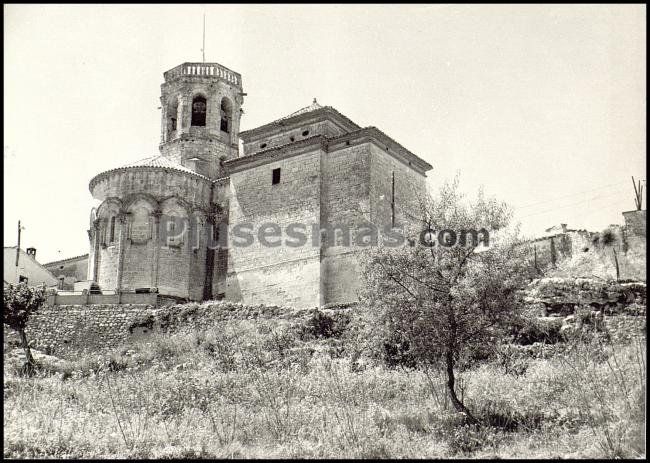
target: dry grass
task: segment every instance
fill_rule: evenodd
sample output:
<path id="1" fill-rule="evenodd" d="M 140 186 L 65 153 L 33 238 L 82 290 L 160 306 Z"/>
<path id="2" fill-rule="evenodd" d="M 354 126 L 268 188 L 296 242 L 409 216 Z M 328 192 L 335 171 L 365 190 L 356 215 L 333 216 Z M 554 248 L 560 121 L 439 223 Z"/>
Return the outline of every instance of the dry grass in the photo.
<path id="1" fill-rule="evenodd" d="M 288 326 L 234 321 L 216 329 L 172 336 L 154 335 L 145 342 L 130 344 L 102 358 L 87 356 L 42 370 L 36 378 L 21 378 L 12 364 L 6 364 L 4 375 L 4 456 L 12 458 L 264 458 L 441 458 L 462 456 L 483 458 L 638 457 L 645 455 L 644 440 L 645 348 L 639 343 L 616 346 L 577 342 L 575 349 L 549 359 L 531 359 L 523 375 L 507 375 L 498 364 L 483 364 L 459 375 L 467 402 L 485 424 L 481 429 L 463 426 L 461 418 L 447 408 L 440 372 L 388 368 L 368 362 L 363 369 L 352 362 L 338 338 L 305 340 Z"/>

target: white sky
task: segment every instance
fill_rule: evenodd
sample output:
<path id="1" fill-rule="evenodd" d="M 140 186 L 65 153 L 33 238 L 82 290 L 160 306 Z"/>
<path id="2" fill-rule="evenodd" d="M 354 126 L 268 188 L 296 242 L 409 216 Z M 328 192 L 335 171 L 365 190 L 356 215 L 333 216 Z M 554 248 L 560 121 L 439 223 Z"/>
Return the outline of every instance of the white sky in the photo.
<path id="1" fill-rule="evenodd" d="M 90 179 L 101 171 L 157 154 L 160 134 L 159 94 L 164 72 L 185 61 L 201 61 L 202 13 L 207 12 L 206 61 L 220 63 L 240 73 L 246 94 L 242 130 L 253 128 L 309 105 L 315 96 L 322 105 L 331 105 L 362 126 L 374 125 L 435 166 L 428 180 L 434 187 L 460 170 L 463 188 L 473 195 L 479 187 L 513 205 L 527 235 L 562 222 L 574 228 L 601 229 L 611 223 L 622 223 L 621 212 L 634 209 L 631 175 L 645 179 L 646 73 L 646 5 L 334 5 L 4 5 L 4 245 L 15 245 L 17 220 L 25 225 L 21 247 L 36 246 L 38 261 L 44 262 L 88 253 L 87 231 L 92 200 L 87 186 Z"/>

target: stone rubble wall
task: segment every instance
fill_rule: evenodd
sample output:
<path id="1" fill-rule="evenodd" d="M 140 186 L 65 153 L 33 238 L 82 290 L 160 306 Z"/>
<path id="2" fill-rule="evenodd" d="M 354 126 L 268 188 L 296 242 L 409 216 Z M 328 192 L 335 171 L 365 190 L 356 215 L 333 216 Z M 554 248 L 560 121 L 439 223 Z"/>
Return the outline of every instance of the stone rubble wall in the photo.
<path id="1" fill-rule="evenodd" d="M 227 301 L 211 301 L 204 303 L 179 304 L 160 307 L 142 304 L 111 304 L 44 306 L 28 322 L 26 334 L 33 346 L 47 354 L 70 356 L 82 350 L 99 351 L 116 347 L 126 342 L 149 336 L 153 333 L 166 333 L 187 332 L 219 326 L 232 321 L 278 320 L 293 323 L 303 323 L 319 310 L 328 314 L 360 308 L 357 304 L 332 305 L 322 309 L 310 308 L 300 309 L 274 305 L 249 305 Z M 624 283 L 576 278 L 545 278 L 532 281 L 523 294 L 523 301 L 530 315 L 538 321 L 560 330 L 574 332 L 586 327 L 602 327 L 616 342 L 646 336 L 646 287 L 644 283 Z M 5 344 L 19 345 L 18 336 L 5 326 Z"/>
<path id="2" fill-rule="evenodd" d="M 542 278 L 532 281 L 524 292 L 524 302 L 530 313 L 537 316 L 540 322 L 555 323 L 560 324 L 560 331 L 578 331 L 585 327 L 594 326 L 605 329 L 614 341 L 630 340 L 636 337 L 645 337 L 646 327 L 646 284 L 641 282 L 620 283 L 613 280 L 599 280 L 584 278 Z"/>
<path id="3" fill-rule="evenodd" d="M 159 307 L 143 304 L 99 305 L 73 305 L 45 306 L 35 313 L 28 323 L 26 329 L 26 335 L 32 346 L 42 352 L 63 357 L 70 357 L 81 351 L 91 351 L 96 352 L 117 347 L 126 342 L 141 339 L 155 333 L 169 333 L 188 332 L 220 325 L 228 321 L 251 320 L 280 320 L 293 321 L 306 320 L 319 310 L 330 314 L 338 310 L 348 310 L 349 305 L 334 306 L 328 309 L 297 309 L 289 307 L 257 305 L 246 305 L 225 301 L 211 301 L 203 304 L 193 303 L 181 304 Z M 17 346 L 21 343 L 16 332 L 4 326 L 5 349 L 8 345 Z"/>
<path id="4" fill-rule="evenodd" d="M 129 337 L 129 328 L 134 321 L 153 312 L 156 306 L 139 304 L 122 304 L 118 305 L 110 304 L 96 305 L 68 305 L 44 306 L 34 313 L 28 322 L 25 330 L 28 339 L 35 348 L 46 353 L 64 354 L 80 350 L 97 350 L 118 345 L 126 341 Z M 5 326 L 4 331 L 5 343 L 15 344 L 19 343 L 17 334 Z"/>
<path id="5" fill-rule="evenodd" d="M 646 302 L 646 284 L 641 282 L 632 282 L 622 283 L 611 280 L 600 280 L 585 278 L 543 278 L 533 280 L 526 289 L 524 299 L 527 304 L 542 304 L 548 314 L 556 313 L 565 315 L 567 310 L 571 311 L 577 306 L 590 306 L 596 309 L 602 309 L 606 313 L 618 313 L 625 312 L 625 308 L 634 303 L 645 306 Z"/>

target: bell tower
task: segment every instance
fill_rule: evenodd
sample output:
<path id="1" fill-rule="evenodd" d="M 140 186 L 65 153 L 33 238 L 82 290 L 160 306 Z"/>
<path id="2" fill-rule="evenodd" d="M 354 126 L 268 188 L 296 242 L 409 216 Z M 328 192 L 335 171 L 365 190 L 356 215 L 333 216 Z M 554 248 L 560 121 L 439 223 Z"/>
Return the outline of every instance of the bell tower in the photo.
<path id="1" fill-rule="evenodd" d="M 164 82 L 161 86 L 161 104 L 162 114 L 160 151 L 163 156 L 194 171 L 211 179 L 223 177 L 222 162 L 238 157 L 239 128 L 244 94 L 240 75 L 217 63 L 184 63 L 164 73 Z"/>

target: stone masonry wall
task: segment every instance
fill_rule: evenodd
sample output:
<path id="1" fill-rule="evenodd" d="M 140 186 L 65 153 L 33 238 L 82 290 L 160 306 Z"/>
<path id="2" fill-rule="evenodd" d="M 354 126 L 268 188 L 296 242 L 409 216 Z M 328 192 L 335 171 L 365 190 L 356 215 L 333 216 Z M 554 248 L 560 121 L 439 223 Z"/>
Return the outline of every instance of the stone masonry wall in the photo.
<path id="1" fill-rule="evenodd" d="M 334 230 L 338 227 L 346 227 L 349 232 L 349 244 L 347 246 L 337 230 L 335 238 L 331 237 L 323 244 L 321 265 L 323 296 L 323 304 L 354 301 L 358 299 L 357 291 L 359 287 L 357 253 L 366 248 L 354 247 L 358 232 L 370 219 L 369 191 L 370 181 L 370 143 L 363 143 L 327 153 L 322 160 L 322 190 L 320 222 L 322 227 L 329 226 Z"/>
<path id="2" fill-rule="evenodd" d="M 98 257 L 99 263 L 98 281 L 102 288 L 108 290 L 114 290 L 117 286 L 117 277 L 118 255 L 118 247 L 115 243 L 106 247 L 107 248 L 100 248 Z M 116 232 L 117 234 L 120 226 L 116 223 Z"/>
<path id="3" fill-rule="evenodd" d="M 562 260 L 571 258 L 573 254 L 572 238 L 567 234 L 558 234 L 558 235 L 536 240 L 530 244 L 531 248 L 531 259 L 537 266 L 540 269 L 546 268 L 553 265 Z"/>
<path id="4" fill-rule="evenodd" d="M 181 139 L 177 139 L 163 144 L 160 148 L 161 154 L 173 161 L 209 178 L 214 179 L 224 176 L 224 171 L 221 165 L 221 161 L 235 157 L 237 152 L 236 145 L 232 145 L 226 144 L 218 139 L 212 139 L 194 138 L 188 135 Z M 200 161 L 190 161 L 196 158 Z M 221 132 L 225 135 L 230 135 L 223 132 Z"/>
<path id="5" fill-rule="evenodd" d="M 155 244 L 151 238 L 148 241 L 140 243 L 127 241 L 125 245 L 122 285 L 123 289 L 132 290 L 136 288 L 151 287 L 155 286 L 152 280 L 152 267 L 154 248 Z"/>
<path id="6" fill-rule="evenodd" d="M 320 158 L 323 152 L 318 147 L 313 151 L 230 174 L 229 223 L 228 233 L 229 247 L 226 299 L 248 303 L 285 304 L 289 299 L 298 307 L 318 306 L 320 302 L 320 291 L 319 248 L 311 245 L 311 224 L 318 223 L 320 214 Z M 281 241 L 281 246 L 271 247 L 262 245 L 257 234 L 264 223 L 278 225 L 282 234 L 280 238 L 267 238 L 271 242 Z M 309 237 L 306 244 L 294 247 L 287 246 L 287 226 L 292 223 L 303 224 L 307 227 L 301 231 Z M 280 184 L 272 185 L 272 169 L 281 168 Z M 245 240 L 239 237 L 245 232 L 253 238 L 251 245 L 237 246 Z M 244 228 L 243 224 L 248 224 L 251 228 Z"/>
<path id="7" fill-rule="evenodd" d="M 426 194 L 426 177 L 404 163 L 398 160 L 374 144 L 371 144 L 371 167 L 370 204 L 373 222 L 382 226 L 391 224 L 391 202 L 393 173 L 395 180 L 395 225 L 414 224 L 414 216 L 418 217 L 421 213 L 418 200 Z"/>
<path id="8" fill-rule="evenodd" d="M 283 320 L 307 319 L 318 309 L 314 308 L 298 309 L 284 305 L 245 305 L 228 301 L 200 303 L 191 303 L 158 307 L 150 305 L 78 305 L 46 306 L 40 309 L 29 322 L 26 329 L 26 335 L 34 348 L 46 354 L 52 354 L 62 358 L 74 358 L 84 351 L 99 353 L 110 351 L 125 343 L 142 340 L 154 334 L 168 334 L 206 329 L 213 326 L 219 326 L 228 321 Z M 4 331 L 5 346 L 19 346 L 20 340 L 18 334 L 5 326 Z M 331 315 L 335 312 L 353 310 L 355 305 L 342 305 L 319 310 Z"/>
<path id="9" fill-rule="evenodd" d="M 220 80 L 217 76 L 206 76 L 185 76 L 175 78 L 161 86 L 162 119 L 160 152 L 166 157 L 214 180 L 224 175 L 220 160 L 238 157 L 238 137 L 242 98 L 240 88 Z M 191 126 L 193 97 L 200 96 L 206 99 L 206 115 L 205 126 Z M 229 118 L 229 131 L 221 131 L 222 99 L 227 99 L 231 107 Z M 177 119 L 176 130 L 171 129 L 171 116 Z M 200 158 L 192 162 L 193 158 Z"/>
<path id="10" fill-rule="evenodd" d="M 97 280 L 102 290 L 112 290 L 117 287 L 118 266 L 121 241 L 123 258 L 122 267 L 121 288 L 127 290 L 150 287 L 158 287 L 160 293 L 184 298 L 201 299 L 205 282 L 206 219 L 209 212 L 212 188 L 209 180 L 174 171 L 139 169 L 135 171 L 120 171 L 112 172 L 92 185 L 93 194 L 100 198 L 108 197 L 98 209 L 97 215 L 101 220 L 98 238 L 97 257 L 94 252 L 94 240 L 90 247 L 91 261 L 97 260 L 98 270 Z M 163 242 L 164 233 L 162 227 L 167 225 L 164 221 L 160 222 L 156 231 L 155 211 L 160 211 L 163 217 L 174 217 L 184 220 L 186 233 L 179 243 Z M 107 239 L 111 218 L 125 212 L 125 221 L 115 220 L 115 238 L 111 242 Z M 200 246 L 196 251 L 192 248 L 196 241 L 191 238 L 197 234 L 201 236 Z"/>
<path id="11" fill-rule="evenodd" d="M 417 196 L 426 193 L 426 177 L 418 173 L 409 166 L 401 162 L 370 141 L 328 153 L 323 160 L 322 200 L 321 223 L 348 226 L 352 232 L 350 238 L 350 246 L 343 246 L 338 239 L 336 245 L 322 248 L 322 273 L 324 300 L 325 304 L 357 301 L 361 283 L 359 279 L 359 254 L 369 246 L 355 246 L 358 231 L 370 224 L 378 228 L 380 241 L 383 228 L 392 224 L 392 213 L 393 173 L 395 177 L 395 224 L 399 225 L 413 222 L 409 216 L 417 212 Z"/>
<path id="12" fill-rule="evenodd" d="M 221 80 L 214 76 L 184 76 L 172 80 L 161 85 L 161 104 L 162 108 L 161 135 L 161 145 L 176 138 L 183 134 L 192 134 L 194 129 L 204 129 L 197 133 L 205 138 L 220 139 L 227 145 L 236 144 L 241 116 L 241 106 L 243 99 L 240 86 L 234 86 Z M 203 96 L 206 100 L 206 117 L 205 126 L 191 126 L 192 104 L 194 96 Z M 232 110 L 229 133 L 220 131 L 221 113 L 221 103 L 223 98 L 227 98 L 232 106 Z M 169 119 L 175 116 L 177 120 L 176 130 L 172 130 Z"/>
<path id="13" fill-rule="evenodd" d="M 525 294 L 525 300 L 528 305 L 536 304 L 545 309 L 546 313 L 566 315 L 573 312 L 574 308 L 581 306 L 589 306 L 597 310 L 601 310 L 605 313 L 622 313 L 629 306 L 634 303 L 646 306 L 646 285 L 642 283 L 619 283 L 613 280 L 606 281 L 587 278 L 541 278 L 532 281 L 526 289 Z"/>
<path id="14" fill-rule="evenodd" d="M 171 170 L 163 170 L 154 167 L 150 168 L 143 167 L 136 169 L 119 170 L 99 178 L 90 186 L 94 197 L 109 198 L 124 198 L 130 195 L 139 194 L 148 194 L 158 198 L 165 198 L 171 195 L 180 197 L 189 203 L 208 208 L 211 198 L 211 182 L 206 179 Z"/>
<path id="15" fill-rule="evenodd" d="M 33 347 L 43 352 L 66 358 L 74 358 L 82 351 L 100 352 L 113 349 L 127 342 L 137 341 L 157 333 L 188 332 L 205 329 L 231 321 L 253 321 L 267 319 L 289 320 L 306 319 L 314 313 L 315 308 L 298 309 L 284 305 L 242 304 L 229 301 L 190 303 L 159 307 L 142 304 L 112 304 L 44 306 L 27 323 L 26 334 Z M 573 331 L 599 324 L 610 335 L 612 340 L 625 342 L 635 338 L 645 339 L 646 333 L 645 284 L 602 285 L 594 281 L 567 279 L 543 279 L 534 281 L 524 292 L 529 295 L 525 302 L 537 308 L 540 303 L 546 307 L 546 316 L 537 318 L 540 322 L 557 325 L 561 332 L 568 330 Z M 324 311 L 330 315 L 337 311 L 364 310 L 368 309 L 354 304 L 328 305 Z M 4 331 L 5 346 L 19 346 L 19 336 L 5 326 Z M 603 305 L 604 313 L 576 307 L 589 301 Z"/>
<path id="16" fill-rule="evenodd" d="M 139 320 L 154 312 L 155 306 L 145 305 L 93 305 L 45 306 L 38 310 L 29 321 L 26 328 L 26 336 L 36 349 L 64 356 L 83 349 L 98 350 L 108 347 L 114 347 L 126 341 L 131 335 L 129 327 Z M 4 336 L 6 341 L 18 342 L 16 334 L 5 326 Z"/>

